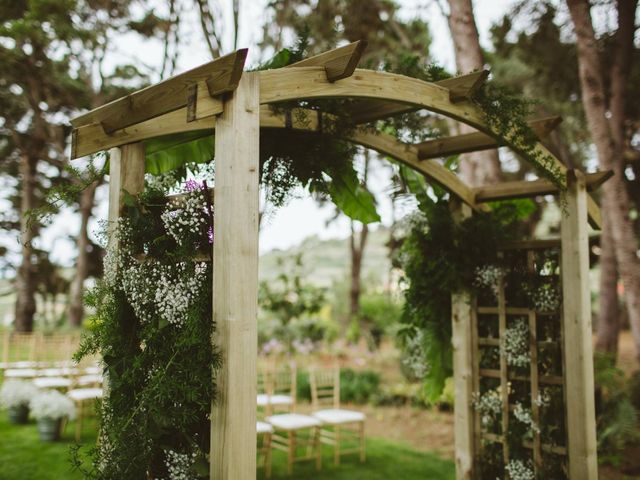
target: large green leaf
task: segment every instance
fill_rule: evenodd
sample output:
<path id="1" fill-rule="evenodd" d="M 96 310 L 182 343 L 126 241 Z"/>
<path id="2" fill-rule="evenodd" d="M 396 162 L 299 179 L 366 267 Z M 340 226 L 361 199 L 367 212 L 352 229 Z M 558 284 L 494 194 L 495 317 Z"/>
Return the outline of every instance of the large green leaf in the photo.
<path id="1" fill-rule="evenodd" d="M 328 173 L 331 178 L 331 182 L 327 186 L 327 190 L 332 200 L 341 211 L 351 218 L 367 224 L 380 221 L 380 217 L 377 212 L 375 204 L 375 198 L 360 182 L 355 171 L 352 166 L 333 173 Z"/>
<path id="2" fill-rule="evenodd" d="M 212 160 L 214 156 L 214 138 L 209 131 L 195 131 L 165 136 L 153 139 L 145 142 L 146 148 L 146 172 L 156 175 L 168 172 L 182 167 L 188 163 L 204 163 Z"/>

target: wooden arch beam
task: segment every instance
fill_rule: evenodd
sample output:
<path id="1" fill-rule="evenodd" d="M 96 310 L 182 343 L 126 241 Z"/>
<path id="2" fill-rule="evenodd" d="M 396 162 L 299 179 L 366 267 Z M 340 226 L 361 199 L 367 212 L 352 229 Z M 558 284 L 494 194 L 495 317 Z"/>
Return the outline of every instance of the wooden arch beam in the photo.
<path id="1" fill-rule="evenodd" d="M 366 40 L 360 40 L 349 44 L 300 61 L 290 65 L 284 68 L 315 67 L 319 66 L 324 68 L 327 80 L 333 82 L 351 76 L 355 70 L 367 45 Z"/>

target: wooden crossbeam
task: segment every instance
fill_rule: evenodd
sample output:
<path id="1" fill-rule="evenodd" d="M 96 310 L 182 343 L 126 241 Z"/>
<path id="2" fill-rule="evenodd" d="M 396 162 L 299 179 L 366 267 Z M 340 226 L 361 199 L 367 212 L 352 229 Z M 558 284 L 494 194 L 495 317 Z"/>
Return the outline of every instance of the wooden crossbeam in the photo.
<path id="1" fill-rule="evenodd" d="M 305 67 L 320 66 L 324 67 L 328 81 L 333 82 L 351 76 L 356 68 L 363 52 L 367 45 L 366 40 L 360 40 L 341 47 L 337 48 L 306 59 L 290 65 L 285 68 L 296 67 Z"/>
<path id="2" fill-rule="evenodd" d="M 369 99 L 355 101 L 348 110 L 352 123 L 356 125 L 362 124 L 386 118 L 394 115 L 411 112 L 419 109 L 418 107 L 404 103 L 383 100 Z"/>
<path id="3" fill-rule="evenodd" d="M 558 193 L 558 187 L 547 179 L 538 179 L 531 181 L 520 181 L 506 182 L 477 188 L 473 189 L 475 196 L 475 201 L 479 203 L 500 200 L 505 200 L 521 198 L 526 198 L 543 195 L 552 195 Z M 613 175 L 613 171 L 609 170 L 585 175 L 585 180 L 588 190 L 595 190 Z"/>
<path id="4" fill-rule="evenodd" d="M 449 90 L 451 102 L 456 103 L 470 98 L 486 80 L 489 74 L 489 70 L 481 70 L 467 74 L 466 74 L 435 82 L 435 84 Z"/>
<path id="5" fill-rule="evenodd" d="M 100 124 L 106 134 L 110 134 L 116 131 L 127 127 L 179 109 L 186 106 L 191 86 L 201 81 L 206 83 L 210 96 L 215 96 L 234 90 L 237 86 L 242 73 L 248 49 L 241 49 L 206 64 L 130 94 L 77 117 L 70 122 L 75 128 L 92 124 Z"/>
<path id="6" fill-rule="evenodd" d="M 417 145 L 420 160 L 444 157 L 460 154 L 496 148 L 503 145 L 494 138 L 482 132 L 475 132 L 466 134 L 430 140 L 421 143 Z M 538 137 L 542 138 L 547 135 L 561 123 L 562 119 L 558 116 L 552 116 L 530 121 L 529 125 Z"/>

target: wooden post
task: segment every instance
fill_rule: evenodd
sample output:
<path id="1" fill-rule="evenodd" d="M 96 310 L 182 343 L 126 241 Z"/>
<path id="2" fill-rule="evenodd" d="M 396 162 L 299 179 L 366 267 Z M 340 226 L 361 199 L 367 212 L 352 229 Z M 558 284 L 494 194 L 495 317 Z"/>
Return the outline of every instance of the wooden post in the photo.
<path id="1" fill-rule="evenodd" d="M 569 465 L 569 478 L 573 480 L 597 480 L 597 459 L 594 396 L 594 382 L 589 274 L 589 254 L 587 212 L 587 196 L 584 177 L 579 171 L 568 170 L 567 175 L 566 213 L 562 217 L 561 223 L 562 257 L 561 266 L 563 297 L 563 305 L 565 385 Z"/>
<path id="2" fill-rule="evenodd" d="M 123 205 L 124 191 L 134 194 L 140 193 L 144 188 L 145 156 L 145 148 L 143 143 L 139 142 L 110 149 L 109 166 L 109 210 L 108 214 L 109 228 L 109 234 L 113 231 L 120 216 L 120 212 Z"/>
<path id="3" fill-rule="evenodd" d="M 210 478 L 217 480 L 247 480 L 256 478 L 256 473 L 257 317 L 258 264 L 259 162 L 259 78 L 257 73 L 243 73 L 237 89 L 224 103 L 224 111 L 216 121 L 215 142 L 215 165 L 216 169 L 214 199 L 215 206 L 214 227 L 215 237 L 213 249 L 213 317 L 216 327 L 214 342 L 222 354 L 222 367 L 216 377 L 218 392 L 217 400 L 212 406 Z"/>
<path id="4" fill-rule="evenodd" d="M 473 479 L 474 474 L 474 459 L 475 455 L 474 442 L 474 419 L 472 402 L 473 386 L 473 365 L 474 359 L 472 353 L 473 340 L 472 321 L 473 316 L 471 295 L 466 292 L 452 294 L 452 336 L 454 383 L 454 428 L 455 450 L 456 480 L 463 480 Z M 456 200 L 451 200 L 456 203 L 452 206 L 452 212 L 457 221 L 461 221 L 471 216 L 471 207 Z"/>

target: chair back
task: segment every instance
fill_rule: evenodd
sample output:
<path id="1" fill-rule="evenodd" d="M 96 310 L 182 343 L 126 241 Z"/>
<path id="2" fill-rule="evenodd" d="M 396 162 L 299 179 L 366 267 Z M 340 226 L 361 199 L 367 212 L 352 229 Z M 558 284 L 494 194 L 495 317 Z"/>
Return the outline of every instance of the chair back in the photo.
<path id="1" fill-rule="evenodd" d="M 327 368 L 310 368 L 309 375 L 311 389 L 312 405 L 314 410 L 329 408 L 337 409 L 340 408 L 340 372 L 339 365 Z"/>

